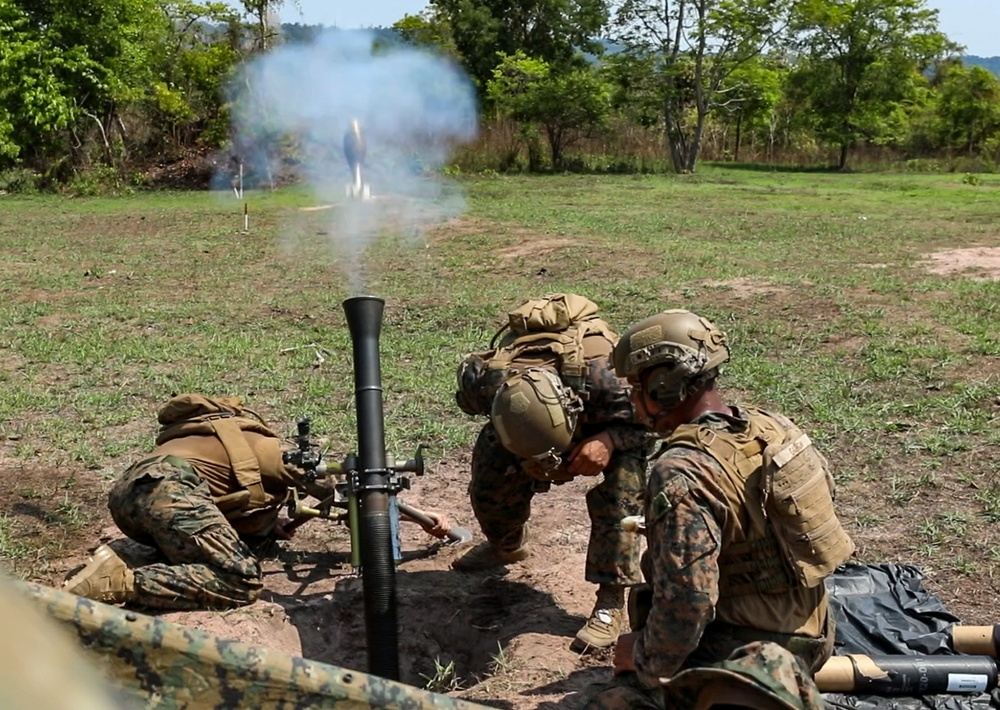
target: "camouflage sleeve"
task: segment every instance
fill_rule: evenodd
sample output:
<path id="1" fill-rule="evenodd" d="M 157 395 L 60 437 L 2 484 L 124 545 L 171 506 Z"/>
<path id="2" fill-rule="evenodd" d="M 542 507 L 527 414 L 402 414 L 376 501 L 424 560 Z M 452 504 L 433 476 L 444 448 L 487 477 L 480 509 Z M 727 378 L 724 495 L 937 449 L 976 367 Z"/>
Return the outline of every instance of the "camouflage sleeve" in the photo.
<path id="1" fill-rule="evenodd" d="M 601 429 L 608 432 L 617 450 L 625 450 L 641 448 L 653 442 L 653 434 L 636 420 L 634 409 L 630 400 L 628 384 L 622 379 L 617 377 L 611 364 L 607 357 L 602 356 L 588 360 L 587 388 L 589 395 L 582 418 L 583 423 L 589 425 L 602 425 Z"/>
<path id="2" fill-rule="evenodd" d="M 656 687 L 659 678 L 672 677 L 698 645 L 705 627 L 713 618 L 718 596 L 719 575 L 718 560 L 722 531 L 710 501 L 712 494 L 699 485 L 699 471 L 716 464 L 707 454 L 690 449 L 675 447 L 666 451 L 655 464 L 649 478 L 645 508 L 648 548 L 645 570 L 653 591 L 652 605 L 646 623 L 636 644 L 634 658 L 640 681 L 647 687 Z"/>

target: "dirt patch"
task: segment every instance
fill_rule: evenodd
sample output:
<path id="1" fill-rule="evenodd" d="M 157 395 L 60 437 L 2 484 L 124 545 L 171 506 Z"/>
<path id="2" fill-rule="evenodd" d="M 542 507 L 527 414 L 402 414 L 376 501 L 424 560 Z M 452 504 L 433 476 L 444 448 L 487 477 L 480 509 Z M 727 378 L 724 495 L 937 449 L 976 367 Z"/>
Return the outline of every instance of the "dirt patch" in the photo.
<path id="1" fill-rule="evenodd" d="M 790 290 L 788 288 L 762 281 L 742 277 L 728 280 L 707 280 L 699 282 L 702 286 L 728 291 L 732 295 L 742 298 L 757 296 L 765 296 L 786 293 Z"/>
<path id="2" fill-rule="evenodd" d="M 931 273 L 942 275 L 959 275 L 974 280 L 1000 280 L 1000 247 L 972 247 L 938 252 L 927 255 L 921 263 Z"/>
<path id="3" fill-rule="evenodd" d="M 536 257 L 550 254 L 564 247 L 573 246 L 580 241 L 566 238 L 537 238 L 495 251 L 498 257 L 505 260 L 509 260 L 527 257 Z"/>
<path id="4" fill-rule="evenodd" d="M 589 481 L 567 483 L 535 498 L 531 520 L 534 554 L 526 562 L 490 572 L 469 574 L 452 571 L 450 562 L 469 548 L 444 546 L 412 524 L 402 526 L 403 559 L 396 570 L 400 671 L 403 682 L 514 710 L 526 710 L 548 704 L 564 706 L 589 683 L 607 677 L 610 655 L 582 656 L 570 650 L 570 642 L 591 609 L 596 588 L 582 579 L 589 529 L 585 498 Z M 363 579 L 351 568 L 347 528 L 315 520 L 299 530 L 294 539 L 272 549 L 263 561 L 265 590 L 257 604 L 227 612 L 170 612 L 163 618 L 229 638 L 348 668 L 367 669 Z M 4 470 L 0 501 L 21 532 L 39 540 L 68 527 L 61 505 L 68 480 L 89 516 L 46 551 L 47 560 L 14 570 L 20 576 L 56 586 L 81 567 L 98 544 L 110 543 L 138 564 L 153 552 L 121 537 L 106 511 L 107 482 L 90 472 L 63 471 L 56 480 L 41 469 L 24 468 L 7 458 L 0 461 Z M 481 539 L 465 490 L 468 475 L 469 453 L 461 452 L 449 460 L 438 462 L 401 497 L 415 507 L 446 511 L 453 523 L 471 529 Z"/>

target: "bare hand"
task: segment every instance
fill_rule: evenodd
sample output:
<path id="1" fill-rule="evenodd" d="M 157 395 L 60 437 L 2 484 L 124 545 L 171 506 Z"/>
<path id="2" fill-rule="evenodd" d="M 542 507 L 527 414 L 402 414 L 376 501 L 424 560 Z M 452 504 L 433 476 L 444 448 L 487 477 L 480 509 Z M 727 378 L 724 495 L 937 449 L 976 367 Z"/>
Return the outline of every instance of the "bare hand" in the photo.
<path id="1" fill-rule="evenodd" d="M 594 476 L 602 472 L 610 462 L 611 455 L 614 450 L 614 444 L 608 432 L 602 432 L 577 444 L 568 456 L 568 466 L 569 472 L 575 475 Z"/>
<path id="2" fill-rule="evenodd" d="M 294 535 L 297 527 L 291 525 L 292 521 L 284 516 L 278 519 L 273 532 L 276 538 L 280 540 L 290 540 Z"/>
<path id="3" fill-rule="evenodd" d="M 446 537 L 448 531 L 452 527 L 447 517 L 442 513 L 431 511 L 424 511 L 425 515 L 433 519 L 436 524 L 432 527 L 424 527 L 424 530 L 431 535 L 438 538 L 442 538 Z"/>
<path id="4" fill-rule="evenodd" d="M 613 673 L 615 676 L 630 672 L 637 672 L 634 660 L 634 646 L 641 632 L 629 632 L 620 636 L 617 641 L 614 652 L 613 665 Z"/>

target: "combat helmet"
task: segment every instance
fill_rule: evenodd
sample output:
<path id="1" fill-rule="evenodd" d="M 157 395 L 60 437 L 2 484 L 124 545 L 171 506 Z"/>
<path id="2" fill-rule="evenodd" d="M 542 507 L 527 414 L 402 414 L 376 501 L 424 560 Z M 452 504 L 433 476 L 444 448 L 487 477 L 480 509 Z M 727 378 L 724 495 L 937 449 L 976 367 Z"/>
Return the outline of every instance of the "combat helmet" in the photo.
<path id="1" fill-rule="evenodd" d="M 569 449 L 575 433 L 578 416 L 582 409 L 582 403 L 578 395 L 551 369 L 543 367 L 532 367 L 513 374 L 503 383 L 494 398 L 491 409 L 491 420 L 503 448 L 522 459 L 532 459 L 548 467 L 557 466 L 561 460 L 560 455 Z"/>
<path id="2" fill-rule="evenodd" d="M 729 360 L 730 355 L 725 334 L 705 318 L 686 310 L 668 310 L 635 323 L 621 337 L 613 352 L 614 367 L 617 374 L 635 384 L 643 371 L 653 368 L 659 369 L 645 385 L 645 391 L 653 400 L 668 408 L 676 406 L 693 390 L 716 375 L 721 365 Z"/>

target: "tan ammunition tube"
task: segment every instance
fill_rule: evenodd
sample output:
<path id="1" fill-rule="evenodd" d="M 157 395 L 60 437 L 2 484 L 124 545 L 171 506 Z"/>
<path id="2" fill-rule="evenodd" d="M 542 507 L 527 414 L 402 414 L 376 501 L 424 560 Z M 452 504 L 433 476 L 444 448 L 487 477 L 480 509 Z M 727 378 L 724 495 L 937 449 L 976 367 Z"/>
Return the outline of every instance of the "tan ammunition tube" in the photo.
<path id="1" fill-rule="evenodd" d="M 1000 658 L 1000 624 L 990 626 L 956 626 L 952 628 L 952 647 L 958 653 L 974 655 L 987 655 L 996 658 Z"/>

